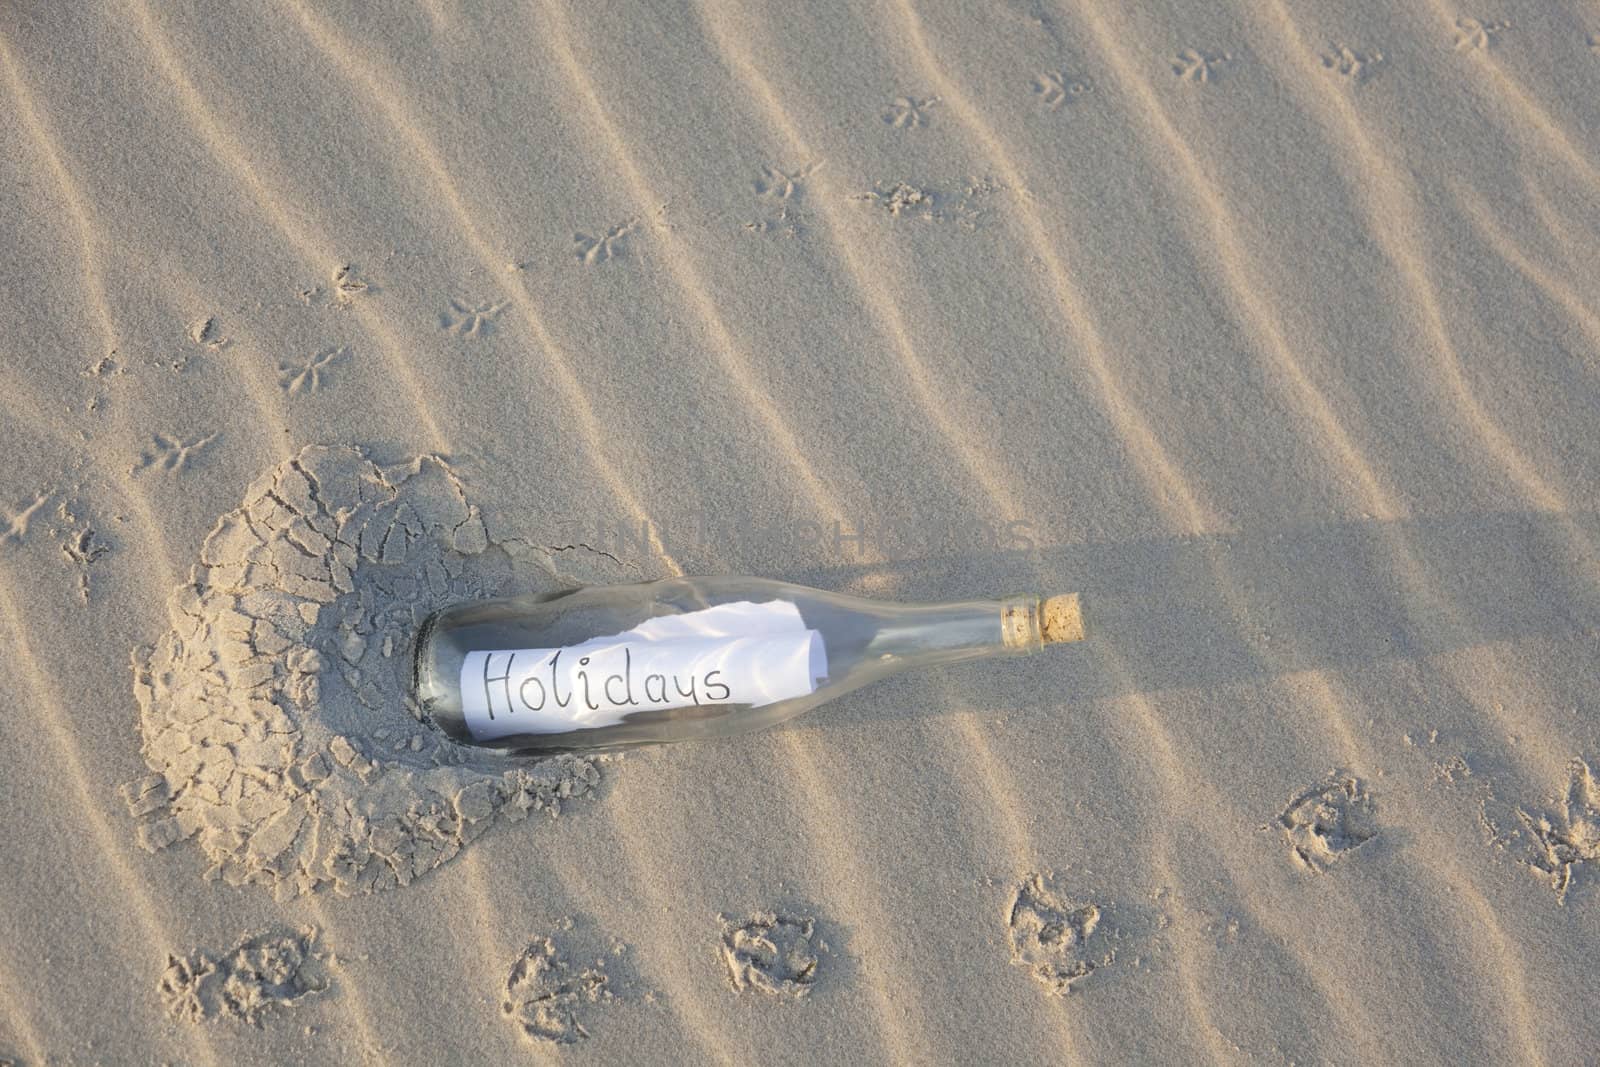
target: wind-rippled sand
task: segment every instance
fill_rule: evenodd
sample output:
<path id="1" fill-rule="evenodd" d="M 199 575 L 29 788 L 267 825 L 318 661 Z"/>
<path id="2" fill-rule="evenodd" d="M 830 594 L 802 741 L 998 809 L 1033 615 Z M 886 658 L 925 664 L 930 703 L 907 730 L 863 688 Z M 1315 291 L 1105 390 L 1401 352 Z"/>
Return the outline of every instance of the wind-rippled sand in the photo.
<path id="1" fill-rule="evenodd" d="M 1600 11 L 1583 4 L 1212 4 L 700 2 L 682 9 L 547 2 L 362 9 L 278 0 L 265 7 L 128 0 L 103 8 L 14 4 L 0 20 L 0 380 L 7 458 L 0 481 L 0 1062 L 1007 1062 L 1588 1063 L 1600 1042 L 1600 669 Z M 859 692 L 772 733 L 607 759 L 511 764 L 441 742 L 406 708 L 403 647 L 418 616 L 452 598 L 681 574 L 747 572 L 908 601 L 1081 590 L 1091 639 L 1050 655 L 913 676 Z"/>

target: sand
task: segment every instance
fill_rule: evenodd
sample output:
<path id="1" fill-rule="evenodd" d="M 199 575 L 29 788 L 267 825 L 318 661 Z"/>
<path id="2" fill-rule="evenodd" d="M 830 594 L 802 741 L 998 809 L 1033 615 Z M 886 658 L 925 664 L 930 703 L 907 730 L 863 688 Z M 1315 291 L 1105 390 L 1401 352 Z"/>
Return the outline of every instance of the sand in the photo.
<path id="1" fill-rule="evenodd" d="M 609 5 L 242 6 L 122 0 L 105 8 L 14 4 L 0 21 L 0 353 L 0 620 L 0 1063 L 859 1062 L 1593 1063 L 1600 1044 L 1600 511 L 1600 10 L 1588 3 L 952 3 Z M 880 683 L 765 734 L 598 758 L 512 763 L 445 745 L 410 714 L 403 646 L 419 614 L 455 598 L 684 574 L 751 573 L 895 600 L 1083 592 L 1086 641 Z"/>
<path id="2" fill-rule="evenodd" d="M 494 541 L 445 460 L 428 456 L 385 472 L 353 448 L 309 447 L 250 485 L 244 506 L 221 517 L 201 548 L 200 562 L 168 601 L 172 629 L 132 657 L 144 755 L 151 774 L 123 787 L 142 843 L 151 852 L 192 837 L 211 862 L 206 878 L 269 887 L 278 901 L 330 884 L 341 894 L 403 886 L 455 856 L 500 816 L 516 821 L 535 811 L 558 815 L 564 801 L 585 795 L 600 779 L 594 762 L 573 755 L 542 761 L 511 761 L 453 744 L 429 725 L 411 697 L 409 649 L 426 616 L 452 603 L 560 589 L 549 573 L 539 585 L 540 560 Z"/>

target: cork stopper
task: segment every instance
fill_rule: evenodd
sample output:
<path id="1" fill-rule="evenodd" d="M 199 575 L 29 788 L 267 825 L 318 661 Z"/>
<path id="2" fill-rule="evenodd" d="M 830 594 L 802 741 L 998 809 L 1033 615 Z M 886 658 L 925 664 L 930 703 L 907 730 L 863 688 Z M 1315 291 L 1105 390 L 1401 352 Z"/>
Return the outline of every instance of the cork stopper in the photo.
<path id="1" fill-rule="evenodd" d="M 1040 611 L 1042 640 L 1044 644 L 1075 642 L 1085 639 L 1085 631 L 1079 596 L 1076 592 L 1048 597 L 1043 600 Z"/>
<path id="2" fill-rule="evenodd" d="M 1084 640 L 1085 632 L 1078 594 L 1072 593 L 1043 598 L 1036 596 L 1017 596 L 1003 602 L 1001 617 L 1003 641 L 1007 648 L 1025 652 L 1036 652 L 1045 645 Z"/>

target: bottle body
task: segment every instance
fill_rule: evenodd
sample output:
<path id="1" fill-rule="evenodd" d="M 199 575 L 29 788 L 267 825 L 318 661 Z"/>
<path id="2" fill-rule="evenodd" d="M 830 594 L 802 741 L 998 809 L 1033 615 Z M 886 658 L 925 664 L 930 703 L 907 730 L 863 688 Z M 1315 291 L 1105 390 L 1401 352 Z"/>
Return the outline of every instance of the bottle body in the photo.
<path id="1" fill-rule="evenodd" d="M 461 604 L 442 610 L 425 621 L 414 646 L 414 689 L 422 710 L 432 723 L 461 743 L 525 752 L 613 749 L 667 741 L 724 736 L 773 725 L 845 693 L 905 669 L 987 656 L 1024 654 L 1042 647 L 1048 615 L 1037 596 L 928 605 L 882 602 L 765 579 L 736 577 L 685 577 L 628 585 L 589 587 L 552 597 L 521 597 Z M 1068 601 L 1076 625 L 1076 598 L 1052 598 L 1046 605 Z"/>

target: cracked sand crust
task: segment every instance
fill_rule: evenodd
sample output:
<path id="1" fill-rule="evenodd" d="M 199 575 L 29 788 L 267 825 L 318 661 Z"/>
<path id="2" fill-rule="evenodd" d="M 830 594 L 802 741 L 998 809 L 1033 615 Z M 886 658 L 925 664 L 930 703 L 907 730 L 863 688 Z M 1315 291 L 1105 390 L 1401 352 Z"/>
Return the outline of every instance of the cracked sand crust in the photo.
<path id="1" fill-rule="evenodd" d="M 341 895 L 403 885 L 452 858 L 500 817 L 517 821 L 534 810 L 557 814 L 562 800 L 589 792 L 600 777 L 592 761 L 565 756 L 530 764 L 458 746 L 421 722 L 409 694 L 409 650 L 418 623 L 434 610 L 458 600 L 537 591 L 526 586 L 536 567 L 518 567 L 489 534 L 448 463 L 433 455 L 382 468 L 356 448 L 311 446 L 252 484 L 241 507 L 221 517 L 201 548 L 200 561 L 168 600 L 171 630 L 132 658 L 145 760 L 153 773 L 123 787 L 143 845 L 152 851 L 191 838 L 211 862 L 206 877 L 269 887 L 280 900 L 330 883 Z"/>

